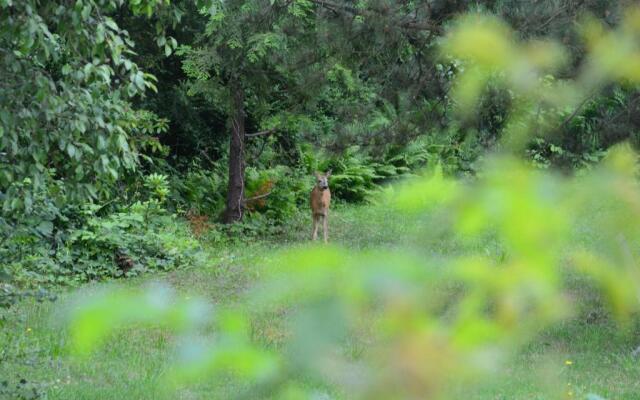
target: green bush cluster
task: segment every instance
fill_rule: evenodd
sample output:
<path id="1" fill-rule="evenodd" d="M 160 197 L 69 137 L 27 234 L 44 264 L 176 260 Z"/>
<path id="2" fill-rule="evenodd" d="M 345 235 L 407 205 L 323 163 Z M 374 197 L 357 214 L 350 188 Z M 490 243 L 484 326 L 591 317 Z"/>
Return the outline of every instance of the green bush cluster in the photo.
<path id="1" fill-rule="evenodd" d="M 90 280 L 137 275 L 146 271 L 166 270 L 193 263 L 199 244 L 192 237 L 185 224 L 174 214 L 167 211 L 165 205 L 169 192 L 167 177 L 159 174 L 151 174 L 143 181 L 146 193 L 139 195 L 148 198 L 144 201 L 137 201 L 130 205 L 101 205 L 89 203 L 79 206 L 71 205 L 59 208 L 52 204 L 51 198 L 46 191 L 37 191 L 30 208 L 12 218 L 3 218 L 0 243 L 0 305 L 7 306 L 24 296 L 46 297 L 46 293 L 40 289 L 58 285 L 76 284 Z"/>

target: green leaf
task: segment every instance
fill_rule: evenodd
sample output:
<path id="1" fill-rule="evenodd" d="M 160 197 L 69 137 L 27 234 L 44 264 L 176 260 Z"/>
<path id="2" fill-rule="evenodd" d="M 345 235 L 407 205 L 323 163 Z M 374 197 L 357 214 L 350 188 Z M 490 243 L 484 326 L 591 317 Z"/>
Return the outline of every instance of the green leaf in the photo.
<path id="1" fill-rule="evenodd" d="M 106 18 L 104 22 L 106 26 L 113 30 L 114 31 L 118 31 L 119 29 L 119 27 L 118 26 L 114 20 L 110 18 Z"/>
<path id="2" fill-rule="evenodd" d="M 122 152 L 128 152 L 129 150 L 129 145 L 126 139 L 125 135 L 121 134 L 117 136 L 118 145 L 119 147 Z"/>
<path id="3" fill-rule="evenodd" d="M 139 71 L 134 75 L 133 81 L 139 90 L 144 90 L 145 86 L 145 82 L 143 73 Z"/>
<path id="4" fill-rule="evenodd" d="M 73 144 L 69 143 L 66 148 L 67 153 L 71 158 L 75 158 L 76 152 L 76 148 Z"/>
<path id="5" fill-rule="evenodd" d="M 3 269 L 0 269 L 0 282 L 4 282 L 7 283 L 12 281 L 13 279 L 13 278 L 8 272 Z"/>
<path id="6" fill-rule="evenodd" d="M 85 5 L 82 10 L 81 15 L 83 20 L 88 20 L 91 14 L 91 6 L 89 5 Z"/>
<path id="7" fill-rule="evenodd" d="M 104 24 L 101 23 L 97 25 L 96 32 L 96 43 L 103 43 L 105 40 L 105 28 Z"/>
<path id="8" fill-rule="evenodd" d="M 37 231 L 42 235 L 47 237 L 51 235 L 53 230 L 53 223 L 50 221 L 42 221 L 36 228 Z"/>

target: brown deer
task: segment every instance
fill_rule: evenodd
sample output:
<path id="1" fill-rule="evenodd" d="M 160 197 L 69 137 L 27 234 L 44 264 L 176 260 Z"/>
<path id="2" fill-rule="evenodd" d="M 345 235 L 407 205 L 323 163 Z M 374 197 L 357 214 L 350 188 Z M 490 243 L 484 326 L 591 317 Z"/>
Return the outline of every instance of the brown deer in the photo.
<path id="1" fill-rule="evenodd" d="M 323 223 L 323 232 L 324 242 L 327 243 L 328 237 L 328 219 L 331 196 L 328 183 L 328 179 L 331 175 L 331 169 L 325 174 L 318 172 L 315 173 L 316 178 L 316 184 L 312 190 L 310 202 L 312 211 L 313 225 L 312 240 L 317 240 L 318 225 L 321 218 Z"/>

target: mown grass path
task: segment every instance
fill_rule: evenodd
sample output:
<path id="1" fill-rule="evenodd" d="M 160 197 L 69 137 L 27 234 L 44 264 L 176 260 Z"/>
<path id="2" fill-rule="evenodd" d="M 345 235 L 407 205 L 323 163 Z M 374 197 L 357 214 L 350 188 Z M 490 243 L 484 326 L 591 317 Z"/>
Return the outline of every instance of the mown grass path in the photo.
<path id="1" fill-rule="evenodd" d="M 97 353 L 87 360 L 75 359 L 67 354 L 66 347 L 69 339 L 64 322 L 64 304 L 72 294 L 64 292 L 55 303 L 24 302 L 5 313 L 0 327 L 0 382 L 7 380 L 12 386 L 22 379 L 26 380 L 25 391 L 30 393 L 33 387 L 49 399 L 226 399 L 239 388 L 231 381 L 210 381 L 170 394 L 159 393 L 157 387 L 172 356 L 174 338 L 170 333 L 159 328 L 145 329 L 130 328 L 118 333 Z M 497 371 L 492 382 L 473 389 L 459 390 L 456 399 L 555 399 L 560 392 L 565 399 L 586 398 L 587 393 L 597 393 L 608 399 L 640 399 L 640 361 L 633 358 L 631 352 L 640 339 L 629 332 L 621 333 L 596 310 L 588 315 L 553 327 L 517 355 L 507 367 Z M 219 306 L 236 306 L 241 304 L 243 296 L 260 277 L 265 259 L 276 250 L 300 245 L 308 240 L 310 226 L 305 214 L 292 222 L 279 239 L 253 240 L 223 245 L 205 245 L 207 257 L 198 267 L 135 278 L 124 281 L 87 284 L 73 292 L 89 298 L 98 290 L 112 285 L 141 286 L 153 280 L 166 282 L 177 290 L 180 296 L 201 296 Z M 411 226 L 421 222 L 408 219 L 404 220 L 375 207 L 338 207 L 333 211 L 331 221 L 331 242 L 353 249 L 403 246 L 415 240 Z M 278 321 L 261 321 L 257 334 L 267 341 L 278 341 Z M 455 251 L 455 243 L 434 242 L 422 244 L 435 253 Z M 204 336 L 216 334 L 212 329 L 204 332 Z"/>

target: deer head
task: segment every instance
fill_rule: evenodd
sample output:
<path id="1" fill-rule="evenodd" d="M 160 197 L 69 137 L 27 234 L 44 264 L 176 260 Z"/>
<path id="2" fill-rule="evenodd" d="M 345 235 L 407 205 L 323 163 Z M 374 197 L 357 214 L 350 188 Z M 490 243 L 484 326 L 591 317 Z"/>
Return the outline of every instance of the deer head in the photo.
<path id="1" fill-rule="evenodd" d="M 324 190 L 328 189 L 328 179 L 331 175 L 331 171 L 330 169 L 327 173 L 323 174 L 320 172 L 315 172 L 316 180 L 316 185 L 319 189 Z"/>

